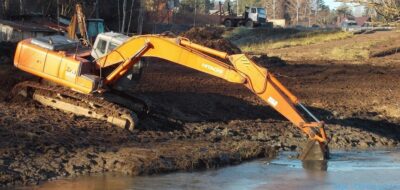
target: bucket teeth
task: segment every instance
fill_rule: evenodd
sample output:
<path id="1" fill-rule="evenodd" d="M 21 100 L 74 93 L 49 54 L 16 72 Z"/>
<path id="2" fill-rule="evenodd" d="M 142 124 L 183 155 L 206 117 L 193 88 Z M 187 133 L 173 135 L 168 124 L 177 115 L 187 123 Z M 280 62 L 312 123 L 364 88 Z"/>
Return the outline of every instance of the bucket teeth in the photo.
<path id="1" fill-rule="evenodd" d="M 318 141 L 313 140 L 309 140 L 304 147 L 304 148 L 300 156 L 299 157 L 300 160 L 307 161 L 320 161 L 327 160 L 329 157 L 329 149 L 327 145 L 328 144 L 318 142 Z"/>

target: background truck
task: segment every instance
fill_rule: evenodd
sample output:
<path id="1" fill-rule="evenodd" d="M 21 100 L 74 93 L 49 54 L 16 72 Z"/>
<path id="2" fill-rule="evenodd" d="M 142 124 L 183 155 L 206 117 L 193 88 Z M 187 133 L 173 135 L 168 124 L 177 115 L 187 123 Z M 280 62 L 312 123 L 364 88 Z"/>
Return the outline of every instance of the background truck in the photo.
<path id="1" fill-rule="evenodd" d="M 236 27 L 241 26 L 252 27 L 264 25 L 267 25 L 267 19 L 266 12 L 265 8 L 257 7 L 245 7 L 245 11 L 243 15 L 239 16 L 233 15 L 225 16 L 224 15 L 222 19 L 222 24 L 226 27 Z"/>
<path id="2" fill-rule="evenodd" d="M 342 31 L 353 32 L 358 32 L 362 30 L 361 26 L 358 26 L 356 21 L 352 20 L 347 20 L 342 22 L 341 27 Z"/>

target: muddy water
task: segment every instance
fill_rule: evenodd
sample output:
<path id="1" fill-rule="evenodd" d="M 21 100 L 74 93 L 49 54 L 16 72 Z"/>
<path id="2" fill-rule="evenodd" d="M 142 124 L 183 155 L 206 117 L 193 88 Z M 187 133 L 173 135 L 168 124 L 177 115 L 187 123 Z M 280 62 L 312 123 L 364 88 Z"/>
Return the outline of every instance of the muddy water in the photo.
<path id="1" fill-rule="evenodd" d="M 39 190 L 56 189 L 80 189 L 84 190 L 113 189 L 139 190 L 144 189 L 239 189 L 298 189 L 302 190 L 315 189 L 351 189 L 355 190 L 360 189 L 400 189 L 400 150 L 393 151 L 374 151 L 352 152 L 332 152 L 331 159 L 327 164 L 327 171 L 309 170 L 303 168 L 303 164 L 300 161 L 288 158 L 294 153 L 288 152 L 282 153 L 279 157 L 273 160 L 259 160 L 231 167 L 222 168 L 217 170 L 187 173 L 184 172 L 153 176 L 135 177 L 113 174 L 80 177 L 76 179 L 67 179 L 52 181 L 34 188 Z"/>

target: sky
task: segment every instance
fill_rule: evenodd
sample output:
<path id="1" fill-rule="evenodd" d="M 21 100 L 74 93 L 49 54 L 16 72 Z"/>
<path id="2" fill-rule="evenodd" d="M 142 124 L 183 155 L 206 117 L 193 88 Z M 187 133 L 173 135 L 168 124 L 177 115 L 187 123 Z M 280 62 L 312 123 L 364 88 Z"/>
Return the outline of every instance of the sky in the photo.
<path id="1" fill-rule="evenodd" d="M 357 6 L 352 5 L 354 4 L 349 3 L 346 5 L 350 5 L 352 8 L 354 16 L 362 16 L 362 14 L 364 11 L 363 7 Z M 335 0 L 324 0 L 325 4 L 329 6 L 331 10 L 334 9 L 335 9 L 343 3 L 339 2 L 335 2 Z"/>
<path id="2" fill-rule="evenodd" d="M 339 2 L 335 2 L 335 0 L 326 0 L 323 2 L 326 2 L 324 3 L 330 7 L 330 9 L 335 9 L 342 4 Z"/>

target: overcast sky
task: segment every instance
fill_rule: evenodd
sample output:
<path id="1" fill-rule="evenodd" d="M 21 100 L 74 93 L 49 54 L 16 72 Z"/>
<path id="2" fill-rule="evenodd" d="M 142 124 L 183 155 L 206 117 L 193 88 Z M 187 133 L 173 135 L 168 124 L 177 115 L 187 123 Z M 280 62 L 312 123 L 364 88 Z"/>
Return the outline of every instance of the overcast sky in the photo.
<path id="1" fill-rule="evenodd" d="M 335 9 L 342 4 L 339 2 L 335 2 L 335 0 L 325 0 L 325 4 L 329 6 L 331 10 L 332 9 Z"/>
<path id="2" fill-rule="evenodd" d="M 354 16 L 362 16 L 362 14 L 364 11 L 363 7 L 361 6 L 356 6 L 350 3 L 346 4 L 353 7 L 352 8 Z M 325 4 L 329 6 L 331 10 L 332 9 L 335 9 L 343 3 L 339 2 L 335 2 L 335 0 L 325 0 Z"/>

